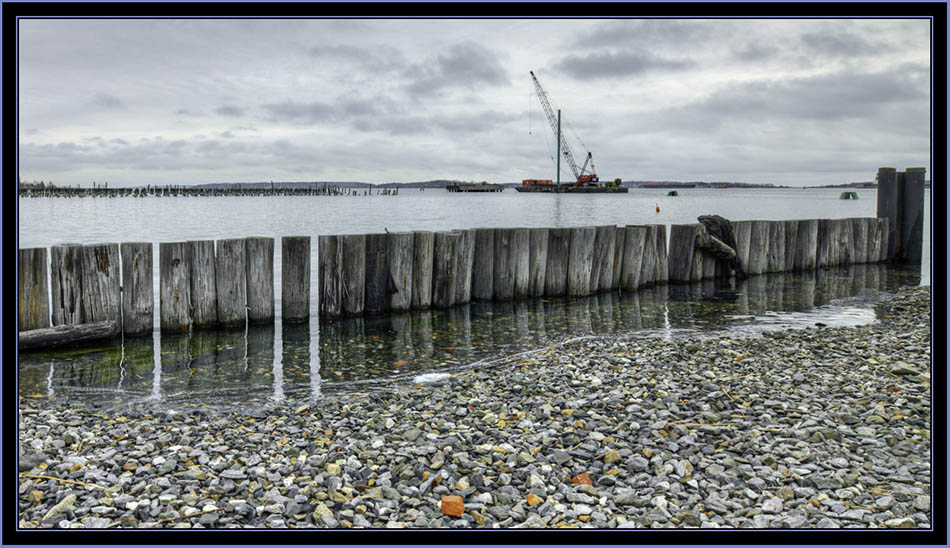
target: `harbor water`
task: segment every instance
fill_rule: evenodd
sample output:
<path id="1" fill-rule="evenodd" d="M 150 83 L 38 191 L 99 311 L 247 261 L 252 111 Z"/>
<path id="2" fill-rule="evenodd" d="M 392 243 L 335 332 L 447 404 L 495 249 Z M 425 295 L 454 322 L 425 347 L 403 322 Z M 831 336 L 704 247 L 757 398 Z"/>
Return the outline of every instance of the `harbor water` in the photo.
<path id="1" fill-rule="evenodd" d="M 160 242 L 265 236 L 311 235 L 311 320 L 299 325 L 248 326 L 245 330 L 200 332 L 174 336 L 158 334 L 113 344 L 19 355 L 19 394 L 24 397 L 60 399 L 106 406 L 142 400 L 218 404 L 278 403 L 323 397 L 334 392 L 393 389 L 571 338 L 636 332 L 645 337 L 716 336 L 754 333 L 777 328 L 865 324 L 876 320 L 875 305 L 902 286 L 930 284 L 930 190 L 925 191 L 924 256 L 920 267 L 861 265 L 803 275 L 779 274 L 756 276 L 742 284 L 722 288 L 712 283 L 644 288 L 639 292 L 603 294 L 581 299 L 549 299 L 510 303 L 474 303 L 448 310 L 407 313 L 323 323 L 316 318 L 317 240 L 318 235 L 496 227 L 560 227 L 612 224 L 694 224 L 698 215 L 717 214 L 731 220 L 764 220 L 871 217 L 876 215 L 876 189 L 858 189 L 859 200 L 839 200 L 840 189 L 679 189 L 679 196 L 667 198 L 665 189 L 633 190 L 628 194 L 578 195 L 502 193 L 471 194 L 403 189 L 397 196 L 375 195 L 272 197 L 31 198 L 18 200 L 19 248 L 46 247 L 63 243 Z M 280 242 L 275 245 L 276 315 L 280 316 Z"/>

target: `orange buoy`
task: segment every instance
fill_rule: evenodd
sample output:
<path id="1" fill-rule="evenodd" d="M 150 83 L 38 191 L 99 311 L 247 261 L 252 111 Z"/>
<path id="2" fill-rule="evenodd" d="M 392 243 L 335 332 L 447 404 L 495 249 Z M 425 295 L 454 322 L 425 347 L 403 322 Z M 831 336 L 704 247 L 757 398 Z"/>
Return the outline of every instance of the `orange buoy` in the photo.
<path id="1" fill-rule="evenodd" d="M 656 207 L 656 212 L 658 213 L 660 212 L 660 208 L 657 202 Z"/>

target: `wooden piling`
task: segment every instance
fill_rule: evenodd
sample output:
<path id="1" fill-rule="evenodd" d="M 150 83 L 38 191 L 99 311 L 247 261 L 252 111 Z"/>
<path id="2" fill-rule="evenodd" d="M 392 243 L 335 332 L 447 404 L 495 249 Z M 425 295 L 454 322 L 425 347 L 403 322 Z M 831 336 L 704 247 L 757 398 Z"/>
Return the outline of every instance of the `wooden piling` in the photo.
<path id="1" fill-rule="evenodd" d="M 645 240 L 647 232 L 646 228 L 641 226 L 624 226 L 624 242 L 623 265 L 621 271 L 621 277 L 620 286 L 623 291 L 630 292 L 636 292 L 640 284 L 639 279 L 642 259 L 644 251 Z"/>
<path id="2" fill-rule="evenodd" d="M 387 233 L 365 234 L 365 277 L 364 310 L 365 314 L 381 314 L 387 312 L 389 308 L 389 295 L 387 291 L 389 287 L 389 251 L 388 246 L 389 238 Z"/>
<path id="3" fill-rule="evenodd" d="M 513 299 L 523 299 L 528 297 L 529 280 L 530 272 L 529 262 L 530 242 L 530 233 L 528 228 L 516 228 L 511 230 L 510 253 L 510 260 L 513 267 L 514 284 L 513 291 Z"/>
<path id="4" fill-rule="evenodd" d="M 837 219 L 835 220 L 838 262 L 839 265 L 849 265 L 853 264 L 853 239 L 852 224 L 850 219 Z"/>
<path id="5" fill-rule="evenodd" d="M 393 284 L 392 292 L 390 296 L 390 309 L 395 312 L 407 311 L 411 308 L 412 300 L 413 256 L 413 240 L 414 236 L 412 232 L 389 233 L 389 277 Z"/>
<path id="6" fill-rule="evenodd" d="M 900 194 L 898 186 L 898 174 L 895 168 L 883 167 L 878 169 L 877 208 L 877 217 L 888 218 L 888 228 L 885 260 L 890 260 L 895 257 L 898 246 L 898 226 L 902 226 L 902 212 L 899 206 Z"/>
<path id="7" fill-rule="evenodd" d="M 248 321 L 252 323 L 264 323 L 273 322 L 275 305 L 274 282 L 274 238 L 266 237 L 248 237 L 246 241 L 246 251 L 247 313 Z"/>
<path id="8" fill-rule="evenodd" d="M 736 250 L 740 264 L 744 271 L 748 274 L 748 266 L 750 255 L 750 250 L 752 221 L 747 220 L 745 221 L 738 221 L 732 222 L 737 248 Z"/>
<path id="9" fill-rule="evenodd" d="M 567 285 L 571 235 L 573 229 L 567 228 L 551 228 L 548 232 L 547 259 L 545 267 L 544 288 L 544 295 L 550 297 L 558 297 L 567 295 Z"/>
<path id="10" fill-rule="evenodd" d="M 666 229 L 666 225 L 657 223 L 656 228 L 655 242 L 656 248 L 655 253 L 656 259 L 656 263 L 654 279 L 654 283 L 663 284 L 667 283 L 669 278 L 668 271 L 668 250 Z"/>
<path id="11" fill-rule="evenodd" d="M 768 272 L 782 272 L 785 267 L 785 226 L 784 221 L 768 221 L 769 231 L 767 262 L 765 269 Z"/>
<path id="12" fill-rule="evenodd" d="M 454 231 L 459 234 L 456 277 L 456 291 L 454 301 L 456 305 L 468 303 L 471 301 L 472 286 L 472 279 L 475 245 L 475 230 L 471 229 Z"/>
<path id="13" fill-rule="evenodd" d="M 571 228 L 571 235 L 569 253 L 567 288 L 567 294 L 572 297 L 581 297 L 589 295 L 590 287 L 590 282 L 594 248 L 593 243 L 596 237 L 596 227 L 589 226 Z"/>
<path id="14" fill-rule="evenodd" d="M 310 312 L 311 251 L 311 236 L 283 236 L 281 240 L 281 316 L 283 322 L 301 322 L 309 318 Z"/>
<path id="15" fill-rule="evenodd" d="M 920 264 L 922 259 L 924 184 L 925 186 L 925 168 L 907 168 L 905 173 L 904 186 L 902 190 L 901 211 L 902 224 L 900 229 L 901 243 L 899 247 L 901 251 L 900 260 L 913 264 Z"/>
<path id="16" fill-rule="evenodd" d="M 475 235 L 474 250 L 472 268 L 471 293 L 471 300 L 478 301 L 491 301 L 493 297 L 494 261 L 494 242 L 495 228 L 476 228 Z"/>
<path id="17" fill-rule="evenodd" d="M 366 235 L 342 235 L 342 242 L 342 311 L 343 315 L 349 317 L 362 315 L 365 310 L 365 273 Z"/>
<path id="18" fill-rule="evenodd" d="M 884 262 L 889 260 L 889 250 L 886 244 L 888 236 L 890 232 L 890 218 L 877 218 L 877 228 L 876 232 L 880 241 L 878 246 L 879 248 L 879 253 L 878 262 Z"/>
<path id="19" fill-rule="evenodd" d="M 850 218 L 849 221 L 851 225 L 852 237 L 852 262 L 855 264 L 863 264 L 868 262 L 867 257 L 868 235 L 867 230 L 868 226 L 867 219 L 863 218 Z"/>
<path id="20" fill-rule="evenodd" d="M 612 259 L 613 269 L 611 276 L 612 281 L 609 290 L 616 291 L 620 289 L 623 269 L 624 254 L 626 249 L 626 236 L 627 232 L 625 227 L 615 227 L 616 239 L 614 249 L 614 254 Z"/>
<path id="21" fill-rule="evenodd" d="M 617 231 L 616 225 L 607 225 L 602 228 L 602 239 L 598 244 L 600 272 L 596 289 L 591 292 L 606 292 L 610 291 L 613 284 L 614 261 L 616 253 Z"/>
<path id="22" fill-rule="evenodd" d="M 761 274 L 767 270 L 768 264 L 768 253 L 769 247 L 770 225 L 769 221 L 753 220 L 751 224 L 749 242 L 749 253 L 748 266 L 745 271 L 751 275 L 756 275 Z"/>
<path id="23" fill-rule="evenodd" d="M 26 331 L 50 327 L 47 267 L 47 248 L 18 249 L 18 332 Z"/>
<path id="24" fill-rule="evenodd" d="M 528 296 L 535 297 L 542 297 L 545 293 L 545 278 L 547 266 L 548 245 L 550 236 L 548 228 L 534 228 L 529 230 L 529 273 Z"/>
<path id="25" fill-rule="evenodd" d="M 83 263 L 83 288 L 82 292 L 84 323 L 91 323 L 111 320 L 120 323 L 120 268 L 118 244 L 90 244 L 82 247 Z"/>
<path id="26" fill-rule="evenodd" d="M 217 299 L 217 313 L 219 326 L 232 327 L 244 324 L 247 318 L 246 297 L 247 293 L 246 282 L 246 244 L 243 238 L 217 240 L 216 245 L 215 280 Z"/>
<path id="27" fill-rule="evenodd" d="M 124 242 L 119 245 L 122 268 L 122 307 L 123 313 L 122 330 L 126 336 L 150 335 L 154 328 L 153 250 L 152 243 L 134 243 Z"/>
<path id="28" fill-rule="evenodd" d="M 190 288 L 192 315 L 192 325 L 196 328 L 209 328 L 217 325 L 217 301 L 215 271 L 215 244 L 213 240 L 187 241 L 188 261 L 190 265 Z"/>
<path id="29" fill-rule="evenodd" d="M 460 234 L 451 232 L 435 232 L 434 238 L 432 281 L 432 292 L 431 307 L 438 309 L 449 308 L 455 304 L 458 246 Z"/>
<path id="30" fill-rule="evenodd" d="M 837 231 L 837 226 L 833 219 L 818 219 L 818 236 L 817 243 L 816 264 L 818 268 L 826 268 L 837 265 L 837 247 L 835 238 Z"/>
<path id="31" fill-rule="evenodd" d="M 500 302 L 511 301 L 514 296 L 514 265 L 511 261 L 512 257 L 511 250 L 513 228 L 497 228 L 494 235 L 493 282 L 493 300 Z"/>
<path id="32" fill-rule="evenodd" d="M 336 319 L 342 317 L 342 266 L 343 262 L 341 237 L 337 235 L 319 235 L 318 240 L 319 312 L 319 318 Z"/>
<path id="33" fill-rule="evenodd" d="M 785 238 L 783 271 L 788 272 L 792 272 L 795 268 L 795 261 L 797 245 L 798 220 L 783 220 Z"/>
<path id="34" fill-rule="evenodd" d="M 603 272 L 602 266 L 606 257 L 605 232 L 608 227 L 600 225 L 595 227 L 595 236 L 592 245 L 593 249 L 592 256 L 591 272 L 589 282 L 590 283 L 589 294 L 595 294 L 599 292 L 600 288 L 600 278 Z"/>
<path id="35" fill-rule="evenodd" d="M 793 271 L 800 272 L 813 271 L 816 267 L 816 259 L 818 236 L 818 220 L 812 219 L 810 220 L 799 220 L 796 233 L 796 241 Z"/>
<path id="36" fill-rule="evenodd" d="M 51 322 L 53 326 L 81 324 L 85 321 L 82 306 L 82 259 L 81 246 L 77 244 L 65 244 L 50 247 L 51 267 Z"/>
<path id="37" fill-rule="evenodd" d="M 652 285 L 656 282 L 656 264 L 658 260 L 656 245 L 657 231 L 657 225 L 645 225 L 646 231 L 644 242 L 644 248 L 641 263 L 641 269 L 639 282 L 641 287 Z"/>
<path id="38" fill-rule="evenodd" d="M 706 274 L 706 268 L 707 256 L 702 249 L 694 245 L 692 251 L 692 257 L 690 261 L 690 281 L 695 283 L 703 280 Z M 715 265 L 710 259 L 711 272 L 714 269 Z"/>
<path id="39" fill-rule="evenodd" d="M 189 331 L 191 322 L 191 270 L 190 257 L 187 242 L 163 242 L 159 244 L 160 282 L 160 324 L 162 332 L 180 333 Z"/>
<path id="40" fill-rule="evenodd" d="M 434 238 L 434 234 L 430 231 L 414 231 L 413 236 L 413 255 L 412 278 L 411 309 L 424 310 L 431 306 Z"/>
<path id="41" fill-rule="evenodd" d="M 675 283 L 689 283 L 692 278 L 692 266 L 696 237 L 701 225 L 697 224 L 672 224 L 670 230 L 670 245 L 668 263 L 669 281 Z"/>

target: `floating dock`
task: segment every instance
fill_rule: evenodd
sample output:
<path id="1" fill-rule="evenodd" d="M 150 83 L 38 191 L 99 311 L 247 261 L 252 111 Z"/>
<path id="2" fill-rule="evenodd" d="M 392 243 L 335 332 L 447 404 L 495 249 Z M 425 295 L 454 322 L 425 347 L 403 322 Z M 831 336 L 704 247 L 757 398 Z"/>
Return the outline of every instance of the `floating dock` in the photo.
<path id="1" fill-rule="evenodd" d="M 483 182 L 479 184 L 472 183 L 466 184 L 458 184 L 448 185 L 445 187 L 447 191 L 452 192 L 502 192 L 504 189 L 504 185 L 498 184 L 490 184 L 486 182 Z"/>

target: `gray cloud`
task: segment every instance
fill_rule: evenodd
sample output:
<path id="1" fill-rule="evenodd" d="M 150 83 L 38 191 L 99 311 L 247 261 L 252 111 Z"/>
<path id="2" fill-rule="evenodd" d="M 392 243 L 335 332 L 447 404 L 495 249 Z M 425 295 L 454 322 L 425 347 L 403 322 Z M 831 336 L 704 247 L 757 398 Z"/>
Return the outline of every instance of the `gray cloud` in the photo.
<path id="1" fill-rule="evenodd" d="M 636 19 L 606 22 L 591 31 L 578 34 L 573 41 L 573 48 L 598 48 L 607 43 L 615 47 L 664 47 L 672 45 L 689 46 L 715 38 L 715 29 L 706 21 L 696 21 L 665 19 Z"/>
<path id="2" fill-rule="evenodd" d="M 230 105 L 225 105 L 215 109 L 215 113 L 221 116 L 232 117 L 240 117 L 244 115 L 244 110 L 238 107 Z"/>
<path id="3" fill-rule="evenodd" d="M 679 60 L 667 59 L 649 54 L 630 51 L 622 51 L 617 53 L 607 52 L 599 52 L 581 56 L 577 55 L 569 55 L 555 65 L 558 70 L 574 78 L 581 80 L 593 78 L 621 78 L 634 75 L 639 75 L 651 71 L 667 71 L 684 70 L 694 67 L 695 63 L 689 60 Z"/>
<path id="4" fill-rule="evenodd" d="M 858 35 L 845 31 L 832 32 L 828 31 L 817 31 L 801 35 L 801 39 L 810 53 L 833 56 L 864 56 L 881 52 L 883 48 L 882 44 L 874 43 Z"/>
<path id="5" fill-rule="evenodd" d="M 114 96 L 108 94 L 102 93 L 97 93 L 94 97 L 93 101 L 95 105 L 104 107 L 109 108 L 118 108 L 123 106 L 123 102 L 118 98 Z"/>
<path id="6" fill-rule="evenodd" d="M 406 89 L 412 96 L 429 96 L 450 88 L 465 88 L 471 86 L 506 85 L 511 83 L 507 73 L 497 57 L 489 50 L 477 44 L 467 42 L 451 47 L 448 52 L 409 67 L 402 73 L 408 82 Z"/>
<path id="7" fill-rule="evenodd" d="M 736 57 L 743 61 L 765 61 L 777 57 L 780 52 L 779 48 L 773 45 L 756 42 L 751 42 L 736 50 L 735 53 Z"/>

